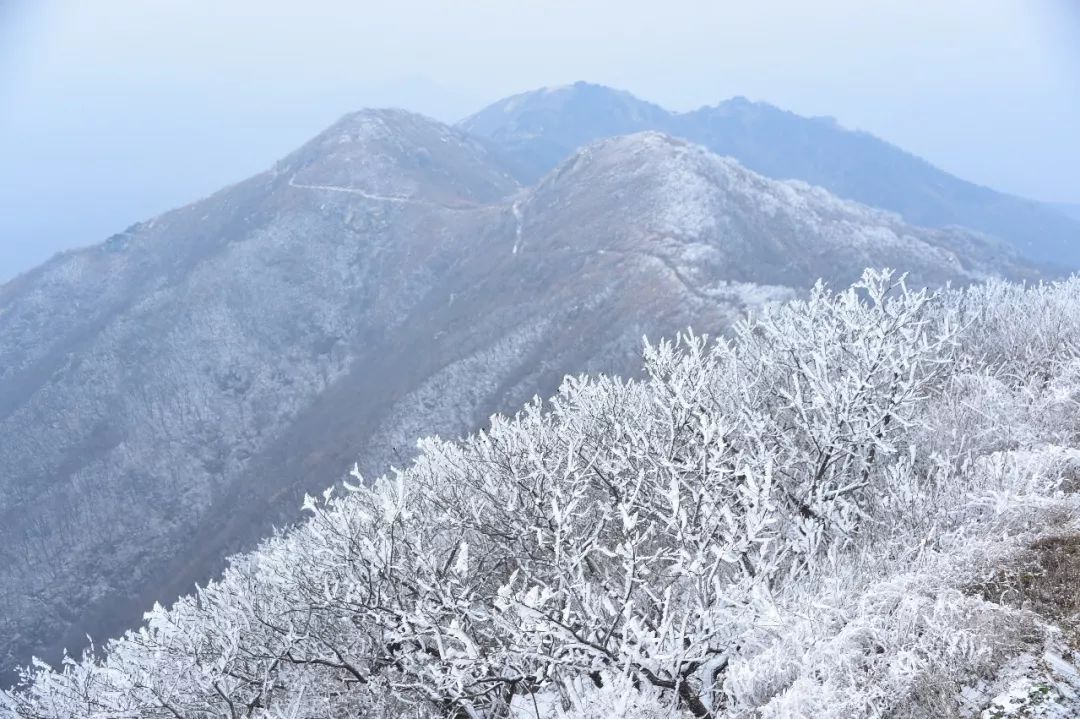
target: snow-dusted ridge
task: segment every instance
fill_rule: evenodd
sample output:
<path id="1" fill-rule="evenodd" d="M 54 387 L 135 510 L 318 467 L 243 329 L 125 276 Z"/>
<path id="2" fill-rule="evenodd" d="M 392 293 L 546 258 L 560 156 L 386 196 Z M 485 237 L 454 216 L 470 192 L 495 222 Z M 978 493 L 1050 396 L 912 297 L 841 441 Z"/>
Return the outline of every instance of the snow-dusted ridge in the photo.
<path id="1" fill-rule="evenodd" d="M 965 226 L 1006 240 L 1026 258 L 1071 270 L 1080 268 L 1080 225 L 1075 208 L 1050 206 L 1005 194 L 956 178 L 922 159 L 865 132 L 850 130 L 827 118 L 803 117 L 768 104 L 737 97 L 689 112 L 673 112 L 613 88 L 580 82 L 554 90 L 542 89 L 498 101 L 458 124 L 461 128 L 492 143 L 516 161 L 515 173 L 532 183 L 582 147 L 600 139 L 651 130 L 686 138 L 722 155 L 730 155 L 755 172 L 777 179 L 796 178 L 824 188 L 839 196 L 899 212 L 912 224 L 932 227 Z"/>
<path id="2" fill-rule="evenodd" d="M 40 719 L 234 716 L 254 719 L 367 717 L 722 719 L 1078 716 L 1080 548 L 1080 279 L 1028 288 L 998 282 L 938 294 L 910 290 L 892 273 L 868 272 L 855 287 L 835 294 L 819 284 L 806 299 L 766 308 L 718 344 L 693 335 L 645 347 L 646 378 L 569 377 L 554 399 L 529 403 L 514 417 L 494 417 L 488 430 L 462 441 L 424 440 L 416 462 L 368 486 L 358 472 L 340 489 L 306 501 L 307 522 L 234 559 L 224 577 L 168 608 L 154 607 L 142 628 L 57 671 L 41 664 L 26 674 L 23 688 L 0 697 L 0 715 Z"/>

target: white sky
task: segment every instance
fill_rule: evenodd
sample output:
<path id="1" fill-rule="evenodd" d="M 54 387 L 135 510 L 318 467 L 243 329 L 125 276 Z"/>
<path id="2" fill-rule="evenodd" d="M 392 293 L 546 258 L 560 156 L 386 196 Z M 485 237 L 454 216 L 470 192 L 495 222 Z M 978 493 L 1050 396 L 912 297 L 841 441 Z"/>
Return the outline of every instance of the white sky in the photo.
<path id="1" fill-rule="evenodd" d="M 461 0 L 457 2 L 329 0 L 0 0 L 0 281 L 41 261 L 58 249 L 97 242 L 128 225 L 263 169 L 346 112 L 372 105 L 400 105 L 451 121 L 511 92 L 582 79 L 618 87 L 673 109 L 689 109 L 740 94 L 802 113 L 833 115 L 844 124 L 873 132 L 967 179 L 1043 200 L 1080 202 L 1080 0 L 651 0 Z"/>

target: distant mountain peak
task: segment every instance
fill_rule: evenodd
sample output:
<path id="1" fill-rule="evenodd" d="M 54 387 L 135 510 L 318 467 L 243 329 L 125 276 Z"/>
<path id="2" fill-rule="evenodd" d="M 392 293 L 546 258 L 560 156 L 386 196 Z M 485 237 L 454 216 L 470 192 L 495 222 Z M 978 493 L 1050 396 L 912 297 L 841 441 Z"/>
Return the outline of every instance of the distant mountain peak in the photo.
<path id="1" fill-rule="evenodd" d="M 565 94 L 587 92 L 596 92 L 608 94 L 617 94 L 622 93 L 622 91 L 603 85 L 582 80 L 578 80 L 570 83 L 546 86 L 534 91 L 527 91 L 519 94 L 522 95 L 529 95 L 535 92 L 539 93 L 554 94 L 558 93 Z"/>
<path id="2" fill-rule="evenodd" d="M 671 114 L 660 106 L 640 100 L 628 92 L 580 81 L 569 85 L 525 92 L 500 100 L 458 124 L 462 130 L 500 145 L 507 155 L 515 159 L 518 178 L 527 183 L 534 182 L 579 147 L 600 138 L 652 129 L 665 130 Z"/>
<path id="3" fill-rule="evenodd" d="M 580 80 L 567 84 L 547 86 L 537 89 L 515 94 L 506 100 L 521 98 L 527 99 L 531 98 L 552 97 L 565 101 L 586 97 L 599 98 L 606 98 L 658 107 L 652 103 L 641 100 L 628 91 L 601 84 Z M 505 100 L 501 100 L 493 104 L 497 105 Z"/>
<path id="4" fill-rule="evenodd" d="M 739 107 L 748 107 L 760 105 L 764 105 L 766 103 L 761 103 L 751 100 L 745 96 L 741 95 L 737 95 L 729 98 L 718 103 L 718 107 L 730 107 L 734 108 Z"/>
<path id="5" fill-rule="evenodd" d="M 784 113 L 788 112 L 776 106 L 764 101 L 750 99 L 740 95 L 725 99 L 714 105 L 708 105 L 686 114 L 690 115 L 695 113 L 730 114 L 775 113 Z"/>

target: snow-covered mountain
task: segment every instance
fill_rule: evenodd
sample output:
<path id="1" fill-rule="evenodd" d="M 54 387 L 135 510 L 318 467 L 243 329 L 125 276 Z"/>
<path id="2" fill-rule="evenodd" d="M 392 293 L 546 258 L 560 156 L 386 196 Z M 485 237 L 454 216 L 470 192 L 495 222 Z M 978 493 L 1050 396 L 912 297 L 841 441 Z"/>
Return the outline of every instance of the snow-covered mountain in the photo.
<path id="1" fill-rule="evenodd" d="M 845 284 L 870 264 L 910 271 L 912 284 L 968 283 L 992 276 L 1033 277 L 1035 272 L 992 240 L 959 230 L 925 230 L 799 182 L 769 180 L 691 143 L 650 132 L 601 141 L 577 152 L 530 189 L 519 185 L 500 153 L 461 131 L 399 110 L 351 114 L 263 174 L 122 232 L 97 246 L 66 253 L 0 288 L 0 669 L 8 670 L 36 654 L 48 660 L 132 625 L 155 600 L 168 601 L 219 571 L 227 554 L 246 548 L 298 514 L 303 494 L 323 489 L 356 461 L 368 477 L 410 457 L 417 436 L 456 436 L 481 426 L 489 415 L 553 391 L 567 372 L 639 372 L 640 339 L 687 327 L 716 334 L 747 309 L 802 293 L 819 277 Z"/>
<path id="2" fill-rule="evenodd" d="M 799 179 L 825 188 L 839 196 L 899 213 L 910 223 L 935 227 L 964 226 L 1005 239 L 1031 260 L 1070 269 L 1080 268 L 1080 220 L 1047 205 L 1000 193 L 955 177 L 910 154 L 867 133 L 847 130 L 830 118 L 806 118 L 764 103 L 735 98 L 688 113 L 674 113 L 610 88 L 581 82 L 566 86 L 529 92 L 501 100 L 461 122 L 460 127 L 488 142 L 511 161 L 516 174 L 526 182 L 538 177 L 587 142 L 635 131 L 655 130 L 690 139 L 721 155 L 731 156 L 754 171 L 776 179 Z"/>

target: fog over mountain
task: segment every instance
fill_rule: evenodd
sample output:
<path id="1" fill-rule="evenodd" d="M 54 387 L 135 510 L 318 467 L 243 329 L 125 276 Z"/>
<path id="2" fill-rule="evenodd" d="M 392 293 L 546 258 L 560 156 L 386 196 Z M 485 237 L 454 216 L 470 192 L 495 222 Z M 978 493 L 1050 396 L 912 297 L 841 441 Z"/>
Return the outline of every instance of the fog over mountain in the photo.
<path id="1" fill-rule="evenodd" d="M 1080 204 L 1058 203 L 1053 206 L 1058 210 L 1058 211 L 1080 222 Z"/>
<path id="2" fill-rule="evenodd" d="M 417 437 L 433 433 L 453 437 L 483 426 L 487 417 L 553 391 L 568 372 L 638 373 L 642 336 L 669 335 L 692 324 L 697 332 L 720 333 L 748 310 L 801 295 L 819 278 L 847 284 L 867 266 L 890 266 L 908 272 L 912 286 L 1040 276 L 1036 268 L 998 239 L 956 228 L 923 228 L 801 181 L 777 182 L 691 142 L 650 130 L 668 114 L 611 91 L 575 88 L 602 123 L 565 131 L 518 110 L 550 92 L 504 103 L 455 128 L 400 110 L 364 111 L 347 116 L 269 170 L 188 206 L 132 226 L 95 247 L 67 252 L 0 288 L 0 625 L 0 669 L 8 672 L 35 654 L 48 660 L 131 626 L 154 601 L 168 601 L 219 571 L 227 554 L 252 546 L 276 525 L 296 519 L 304 492 L 320 491 L 355 462 L 369 478 L 410 457 Z M 624 135 L 574 148 L 612 129 Z M 491 118 L 496 111 L 512 121 L 505 132 Z"/>
<path id="3" fill-rule="evenodd" d="M 736 98 L 688 113 L 674 113 L 611 88 L 581 82 L 571 85 L 534 91 L 501 100 L 461 122 L 462 129 L 493 142 L 513 160 L 516 175 L 526 181 L 541 175 L 579 147 L 595 139 L 642 130 L 657 130 L 692 140 L 721 155 L 729 155 L 756 172 L 779 179 L 801 179 L 846 198 L 899 213 L 909 222 L 929 226 L 960 225 L 1006 239 L 1029 259 L 1070 270 L 1080 268 L 1080 221 L 1050 206 L 1000 193 L 952 176 L 929 163 L 866 133 L 847 130 L 830 118 L 806 118 L 768 104 Z"/>
<path id="4" fill-rule="evenodd" d="M 687 111 L 741 94 L 808 116 L 835 115 L 845 126 L 865 129 L 969 181 L 1043 201 L 1080 202 L 1080 146 L 1072 129 L 1080 124 L 1080 7 L 1072 0 L 910 0 L 904 3 L 853 3 L 849 0 L 818 0 L 811 14 L 797 0 L 769 0 L 748 4 L 639 0 L 558 4 L 482 0 L 445 7 L 418 0 L 373 5 L 344 0 L 231 0 L 226 13 L 211 0 L 108 0 L 74 4 L 65 0 L 0 1 L 0 150 L 7 180 L 0 187 L 0 283 L 34 267 L 57 251 L 92 244 L 112 233 L 260 171 L 343 114 L 364 107 L 403 107 L 453 123 L 495 99 L 533 88 L 584 79 L 625 89 L 672 110 Z"/>
<path id="5" fill-rule="evenodd" d="M 0 0 L 0 719 L 1080 719 L 1080 0 L 910 0 L 906 2 L 633 0 L 603 2 L 272 0 Z"/>

